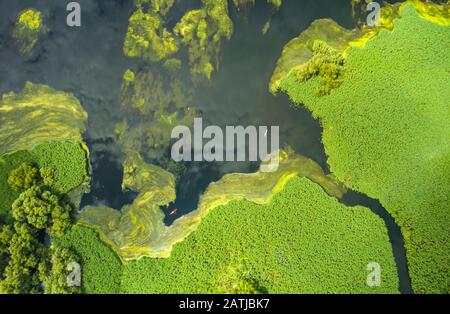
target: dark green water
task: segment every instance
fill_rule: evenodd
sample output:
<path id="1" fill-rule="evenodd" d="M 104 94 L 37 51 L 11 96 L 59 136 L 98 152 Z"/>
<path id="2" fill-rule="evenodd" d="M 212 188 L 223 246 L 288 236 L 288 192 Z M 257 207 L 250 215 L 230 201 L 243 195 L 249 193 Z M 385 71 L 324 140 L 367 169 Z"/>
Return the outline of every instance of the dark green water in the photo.
<path id="1" fill-rule="evenodd" d="M 120 110 L 119 95 L 122 76 L 127 68 L 137 65 L 137 61 L 126 58 L 122 51 L 123 41 L 132 9 L 131 0 L 80 0 L 83 26 L 79 28 L 68 28 L 65 23 L 65 2 L 60 0 L 36 1 L 32 0 L 16 1 L 0 0 L 0 93 L 21 90 L 27 80 L 37 83 L 47 84 L 58 90 L 72 92 L 81 102 L 89 115 L 88 130 L 84 137 L 92 153 L 93 176 L 92 191 L 83 200 L 83 204 L 104 204 L 117 209 L 133 201 L 135 193 L 121 190 L 123 153 L 114 139 L 114 127 L 124 113 Z M 285 0 L 279 12 L 275 11 L 262 0 L 258 0 L 255 7 L 244 15 L 231 12 L 235 27 L 233 38 L 223 44 L 219 71 L 213 74 L 211 81 L 204 84 L 196 92 L 192 102 L 209 123 L 221 126 L 230 125 L 280 125 L 280 146 L 290 145 L 297 152 L 314 160 L 327 170 L 326 158 L 321 141 L 321 126 L 303 107 L 292 107 L 288 98 L 284 94 L 276 96 L 270 94 L 267 87 L 276 62 L 285 44 L 308 27 L 311 22 L 319 18 L 332 18 L 345 27 L 353 27 L 350 4 L 348 0 L 313 0 L 309 1 Z M 256 171 L 257 163 L 196 163 L 190 165 L 188 171 L 179 182 L 176 202 L 163 210 L 168 213 L 174 208 L 178 208 L 176 215 L 166 217 L 167 224 L 197 207 L 198 199 L 210 183 L 219 179 L 226 173 Z M 15 18 L 20 11 L 33 6 L 43 12 L 51 32 L 43 41 L 33 58 L 26 60 L 18 56 L 10 36 Z M 377 201 L 350 191 L 342 201 L 348 205 L 366 205 L 386 221 L 399 275 L 401 293 L 411 292 L 403 241 L 399 228 L 388 213 Z M 199 7 L 199 0 L 182 0 L 169 15 L 169 26 L 175 24 L 187 9 Z M 270 17 L 271 27 L 266 35 L 262 35 L 261 28 Z"/>

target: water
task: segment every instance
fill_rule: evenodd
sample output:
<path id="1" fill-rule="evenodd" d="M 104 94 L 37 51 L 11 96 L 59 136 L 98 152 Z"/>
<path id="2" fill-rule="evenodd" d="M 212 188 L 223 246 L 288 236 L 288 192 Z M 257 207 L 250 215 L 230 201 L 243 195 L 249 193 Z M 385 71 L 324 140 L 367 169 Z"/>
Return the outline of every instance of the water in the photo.
<path id="1" fill-rule="evenodd" d="M 123 153 L 120 146 L 114 140 L 114 127 L 124 115 L 120 108 L 119 97 L 122 75 L 126 69 L 137 65 L 139 61 L 126 58 L 122 52 L 123 42 L 132 8 L 132 1 L 122 0 L 78 0 L 82 8 L 82 28 L 70 28 L 65 25 L 65 1 L 53 0 L 38 3 L 34 0 L 12 1 L 0 0 L 0 93 L 21 90 L 27 81 L 49 85 L 56 89 L 71 92 L 79 99 L 89 115 L 88 130 L 84 137 L 92 153 L 93 179 L 91 193 L 84 197 L 81 205 L 102 204 L 118 209 L 132 202 L 136 193 L 121 190 Z M 307 1 L 285 0 L 279 12 L 271 9 L 265 1 L 258 0 L 254 8 L 245 14 L 239 14 L 233 9 L 230 13 L 235 24 L 234 37 L 223 45 L 219 72 L 213 74 L 212 79 L 196 91 L 192 102 L 202 113 L 209 123 L 221 126 L 230 125 L 280 125 L 280 145 L 290 145 L 295 151 L 316 161 L 327 171 L 326 157 L 321 142 L 321 128 L 319 122 L 313 119 L 308 111 L 300 107 L 293 107 L 285 94 L 274 96 L 268 92 L 268 83 L 276 62 L 285 44 L 308 27 L 311 22 L 319 18 L 331 18 L 349 29 L 354 26 L 351 17 L 350 0 L 313 0 Z M 165 224 L 171 224 L 175 219 L 197 207 L 198 199 L 210 183 L 231 172 L 254 172 L 258 165 L 253 163 L 196 163 L 190 165 L 188 171 L 178 182 L 176 202 L 163 209 L 166 214 Z M 29 7 L 33 7 L 42 11 L 46 17 L 46 23 L 51 31 L 41 42 L 40 48 L 32 58 L 25 60 L 18 55 L 10 36 L 15 18 L 20 11 Z M 398 227 L 387 212 L 378 202 L 363 195 L 349 192 L 342 201 L 349 205 L 366 205 L 383 218 L 388 228 L 399 275 L 401 292 L 411 292 L 402 237 Z M 198 0 L 182 0 L 168 15 L 169 27 L 173 26 L 186 10 L 201 6 Z M 265 36 L 261 29 L 270 17 L 271 27 Z M 174 208 L 179 209 L 174 216 L 169 214 Z"/>

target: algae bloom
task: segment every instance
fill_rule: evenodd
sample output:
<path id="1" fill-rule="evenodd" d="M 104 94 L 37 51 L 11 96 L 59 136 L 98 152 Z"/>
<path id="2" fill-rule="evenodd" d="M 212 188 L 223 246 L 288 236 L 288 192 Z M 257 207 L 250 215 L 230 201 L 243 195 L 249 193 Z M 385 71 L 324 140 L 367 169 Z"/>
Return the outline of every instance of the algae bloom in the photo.
<path id="1" fill-rule="evenodd" d="M 13 33 L 13 38 L 15 39 L 20 53 L 25 56 L 30 55 L 37 44 L 39 40 L 40 36 L 46 32 L 46 28 L 43 21 L 43 17 L 41 12 L 37 10 L 33 9 L 28 9 L 19 14 L 16 23 Z"/>

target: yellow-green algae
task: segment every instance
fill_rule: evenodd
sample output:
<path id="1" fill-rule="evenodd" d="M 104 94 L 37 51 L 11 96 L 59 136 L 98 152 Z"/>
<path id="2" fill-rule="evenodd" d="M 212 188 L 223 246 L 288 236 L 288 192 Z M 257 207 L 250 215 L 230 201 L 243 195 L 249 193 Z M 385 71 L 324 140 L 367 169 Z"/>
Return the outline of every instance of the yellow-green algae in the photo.
<path id="1" fill-rule="evenodd" d="M 233 200 L 245 199 L 258 204 L 265 204 L 271 201 L 272 195 L 280 190 L 288 179 L 298 175 L 306 177 L 318 183 L 332 196 L 341 197 L 345 190 L 332 176 L 326 176 L 320 167 L 313 161 L 307 158 L 286 153 L 282 153 L 279 169 L 272 173 L 259 172 L 251 174 L 228 174 L 217 182 L 212 183 L 201 197 L 197 209 L 175 221 L 170 227 L 165 226 L 163 222 L 164 215 L 158 206 L 167 205 L 175 200 L 175 180 L 173 175 L 156 166 L 145 163 L 139 155 L 135 153 L 129 155 L 125 163 L 123 187 L 140 193 L 132 205 L 126 206 L 120 211 L 105 207 L 86 207 L 79 217 L 79 222 L 98 229 L 102 238 L 125 260 L 138 259 L 144 256 L 153 257 L 168 257 L 174 244 L 181 241 L 197 228 L 203 218 L 214 208 L 228 203 Z"/>
<path id="2" fill-rule="evenodd" d="M 393 22 L 392 30 L 382 29 L 378 34 L 357 47 L 345 48 L 347 40 L 342 41 L 345 52 L 345 72 L 342 85 L 327 96 L 318 97 L 315 92 L 321 81 L 315 78 L 302 82 L 297 79 L 294 70 L 307 60 L 296 54 L 292 42 L 279 63 L 282 68 L 277 70 L 272 90 L 280 89 L 287 92 L 294 103 L 303 103 L 323 125 L 323 141 L 331 171 L 348 186 L 379 200 L 392 215 L 401 228 L 405 241 L 410 275 L 414 291 L 418 293 L 446 293 L 450 284 L 449 266 L 450 262 L 450 243 L 448 239 L 450 232 L 450 167 L 450 125 L 447 120 L 450 115 L 450 92 L 448 88 L 450 65 L 448 54 L 450 48 L 449 5 L 439 5 L 409 1 L 402 5 Z M 311 43 L 319 33 L 308 30 L 298 38 L 310 37 Z M 298 52 L 305 53 L 304 42 L 297 40 Z M 332 34 L 333 30 L 325 30 L 320 34 Z M 335 22 L 326 21 L 335 30 Z M 343 37 L 350 31 L 343 30 Z"/>
<path id="3" fill-rule="evenodd" d="M 412 0 L 404 2 L 387 5 L 382 7 L 380 21 L 378 26 L 363 26 L 350 30 L 341 26 L 333 20 L 329 19 L 320 19 L 316 20 L 303 32 L 298 37 L 293 39 L 284 47 L 273 74 L 269 85 L 269 89 L 272 93 L 276 93 L 280 87 L 280 80 L 293 72 L 301 71 L 313 56 L 313 50 L 314 42 L 319 41 L 324 42 L 333 49 L 341 53 L 345 59 L 348 49 L 355 46 L 364 47 L 367 42 L 378 34 L 383 29 L 393 30 L 393 20 L 400 18 L 398 11 L 409 4 L 414 6 L 421 17 L 440 25 L 450 25 L 450 4 L 438 5 Z"/>
<path id="4" fill-rule="evenodd" d="M 16 24 L 13 31 L 13 37 L 16 41 L 19 51 L 22 55 L 26 56 L 30 55 L 32 51 L 37 44 L 40 36 L 46 32 L 46 28 L 44 24 L 42 14 L 40 11 L 33 9 L 28 9 L 23 11 L 18 15 L 17 19 Z"/>
<path id="5" fill-rule="evenodd" d="M 82 192 L 88 189 L 88 159 L 89 153 L 87 147 L 82 141 L 81 135 L 84 131 L 87 115 L 76 98 L 70 94 L 56 91 L 45 85 L 28 83 L 20 93 L 5 93 L 0 102 L 0 191 L 1 195 L 0 206 L 0 221 L 9 222 L 11 204 L 18 195 L 18 192 L 11 189 L 7 182 L 9 172 L 26 162 L 34 164 L 41 168 L 51 170 L 54 180 L 52 188 L 59 193 L 69 193 L 71 198 L 76 204 L 79 200 Z"/>
<path id="6" fill-rule="evenodd" d="M 126 110 L 133 109 L 137 109 L 138 113 L 142 115 L 153 115 L 157 120 L 159 115 L 168 113 L 168 108 L 173 103 L 177 109 L 182 109 L 186 107 L 190 100 L 190 96 L 191 92 L 187 91 L 185 86 L 175 74 L 171 72 L 171 67 L 173 63 L 177 63 L 176 59 L 168 59 L 169 65 L 166 66 L 170 69 L 163 71 L 155 71 L 151 68 L 146 68 L 135 72 L 129 69 L 124 73 L 123 82 L 121 90 L 121 102 Z"/>
<path id="7" fill-rule="evenodd" d="M 172 174 L 156 166 L 144 162 L 138 153 L 129 154 L 124 164 L 124 177 L 122 185 L 123 189 L 129 189 L 139 193 L 133 203 L 125 206 L 119 211 L 105 206 L 101 207 L 88 206 L 84 208 L 79 218 L 80 223 L 89 225 L 99 229 L 102 239 L 109 243 L 122 258 L 129 259 L 153 254 L 154 248 L 149 246 L 166 231 L 163 221 L 164 215 L 159 206 L 167 205 L 175 199 L 175 179 Z"/>
<path id="8" fill-rule="evenodd" d="M 82 107 L 79 102 L 72 94 L 56 91 L 47 86 L 27 82 L 22 92 L 18 93 L 11 92 L 3 95 L 0 104 L 0 155 L 11 152 L 30 149 L 39 143 L 51 141 L 70 141 L 78 143 L 82 143 L 82 138 L 81 134 L 85 131 L 85 124 L 87 120 L 87 114 Z"/>

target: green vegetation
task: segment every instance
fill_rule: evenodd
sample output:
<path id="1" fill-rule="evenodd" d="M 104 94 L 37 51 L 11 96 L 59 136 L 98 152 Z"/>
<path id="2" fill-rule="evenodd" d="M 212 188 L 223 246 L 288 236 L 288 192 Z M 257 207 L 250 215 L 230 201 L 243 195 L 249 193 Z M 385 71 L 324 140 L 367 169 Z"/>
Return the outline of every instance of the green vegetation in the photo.
<path id="1" fill-rule="evenodd" d="M 40 282 L 37 270 L 45 254 L 45 248 L 43 244 L 39 242 L 37 232 L 26 224 L 20 223 L 16 223 L 12 226 L 1 226 L 0 243 L 0 250 L 4 253 L 2 257 L 2 265 L 4 268 L 0 269 L 0 293 L 14 294 L 35 293 L 39 293 L 39 286 Z"/>
<path id="2" fill-rule="evenodd" d="M 67 284 L 67 278 L 70 273 L 67 269 L 70 264 L 76 262 L 80 262 L 78 257 L 71 251 L 65 248 L 57 246 L 52 246 L 49 251 L 47 260 L 39 265 L 39 273 L 40 279 L 45 289 L 45 294 L 76 294 L 81 292 L 81 288 L 74 286 L 70 288 Z"/>
<path id="3" fill-rule="evenodd" d="M 169 258 L 143 258 L 122 264 L 110 248 L 102 241 L 94 230 L 78 225 L 56 243 L 60 246 L 70 248 L 80 256 L 83 264 L 83 288 L 86 293 L 296 293 L 397 293 L 398 279 L 387 232 L 383 221 L 364 207 L 347 207 L 339 203 L 336 198 L 327 195 L 320 186 L 305 178 L 291 177 L 285 185 L 272 199 L 270 203 L 258 205 L 246 200 L 234 200 L 209 212 L 195 230 L 185 239 L 174 246 Z M 374 261 L 383 266 L 381 287 L 370 287 L 366 286 L 367 264 Z"/>
<path id="4" fill-rule="evenodd" d="M 32 149 L 32 154 L 38 157 L 37 163 L 40 167 L 40 172 L 43 177 L 51 187 L 60 193 L 68 193 L 76 187 L 85 182 L 88 176 L 87 169 L 87 153 L 81 145 L 69 142 L 50 142 L 45 144 L 39 145 Z"/>
<path id="5" fill-rule="evenodd" d="M 113 251 L 105 244 L 101 241 L 97 233 L 92 229 L 78 225 L 75 225 L 70 232 L 60 239 L 55 240 L 58 246 L 68 248 L 79 256 L 82 267 L 81 271 L 82 275 L 82 286 L 83 292 L 90 294 L 118 293 L 120 288 L 122 265 L 119 259 Z"/>
<path id="6" fill-rule="evenodd" d="M 165 16 L 170 10 L 174 4 L 176 0 L 136 0 L 134 1 L 137 6 L 141 8 L 147 6 L 145 5 L 150 6 L 152 12 L 160 14 L 161 16 Z"/>
<path id="7" fill-rule="evenodd" d="M 62 249 L 56 246 L 48 248 L 40 241 L 45 233 L 53 238 L 62 236 L 71 227 L 71 205 L 61 196 L 56 195 L 49 187 L 41 185 L 46 181 L 38 176 L 39 171 L 36 167 L 23 162 L 19 167 L 9 173 L 8 182 L 18 192 L 23 191 L 12 205 L 12 213 L 13 221 L 8 225 L 0 225 L 0 292 L 7 293 L 75 293 L 79 291 L 79 287 L 68 287 L 66 281 L 68 272 L 66 268 L 69 263 L 77 261 L 76 256 L 66 249 Z"/>
<path id="8" fill-rule="evenodd" d="M 76 143 L 82 143 L 82 139 L 81 135 L 85 130 L 85 124 L 87 120 L 87 114 L 82 107 L 79 102 L 72 94 L 56 91 L 49 87 L 44 85 L 40 85 L 27 82 L 22 92 L 18 93 L 10 92 L 3 95 L 0 101 L 0 156 L 10 152 L 15 152 L 21 150 L 28 150 L 41 143 L 51 141 L 57 142 L 62 141 L 68 141 Z"/>
<path id="9" fill-rule="evenodd" d="M 328 19 L 320 19 L 313 22 L 310 27 L 297 37 L 292 40 L 283 48 L 283 52 L 278 61 L 270 82 L 269 88 L 272 93 L 276 93 L 280 88 L 280 80 L 293 72 L 299 77 L 298 73 L 310 72 L 304 79 L 309 79 L 313 76 L 317 76 L 322 77 L 322 85 L 318 89 L 326 85 L 325 75 L 319 75 L 318 70 L 321 66 L 319 61 L 326 61 L 326 64 L 336 65 L 337 69 L 333 72 L 339 72 L 339 76 L 342 69 L 340 67 L 345 60 L 342 60 L 343 54 L 348 47 L 352 45 L 363 45 L 367 39 L 376 32 L 369 29 L 362 31 L 358 29 L 354 30 L 348 30 L 342 27 L 332 20 Z M 301 75 L 299 80 L 304 80 Z"/>
<path id="10" fill-rule="evenodd" d="M 20 191 L 17 187 L 13 181 L 13 179 L 8 179 L 12 176 L 10 174 L 19 167 L 23 164 L 33 164 L 34 160 L 33 156 L 27 151 L 20 151 L 13 154 L 6 156 L 0 157 L 0 222 L 7 223 L 12 223 L 13 221 L 11 213 L 11 208 L 12 204 L 16 198 L 20 195 Z"/>
<path id="11" fill-rule="evenodd" d="M 80 287 L 68 287 L 66 279 L 68 274 L 67 265 L 72 262 L 77 262 L 79 258 L 70 251 L 53 245 L 48 249 L 43 243 L 39 241 L 39 235 L 38 231 L 26 223 L 15 222 L 13 225 L 0 225 L 0 293 L 15 294 L 58 293 L 76 293 L 80 292 Z"/>
<path id="12" fill-rule="evenodd" d="M 313 56 L 304 66 L 300 67 L 297 73 L 297 79 L 304 82 L 314 77 L 319 77 L 321 80 L 321 84 L 315 92 L 319 96 L 328 95 L 332 89 L 339 87 L 342 83 L 342 76 L 344 68 L 344 59 L 341 53 L 328 46 L 325 42 L 319 41 L 314 41 L 313 48 Z"/>
<path id="13" fill-rule="evenodd" d="M 281 7 L 282 3 L 282 0 L 267 0 L 267 2 L 273 5 L 277 8 Z"/>
<path id="14" fill-rule="evenodd" d="M 172 32 L 166 28 L 166 15 L 174 4 L 175 0 L 163 1 L 136 0 L 136 10 L 129 19 L 129 25 L 124 44 L 124 54 L 130 57 L 137 57 L 149 63 L 164 62 L 179 51 L 181 47 L 186 47 L 188 56 L 191 75 L 194 82 L 205 78 L 209 79 L 212 73 L 217 66 L 222 40 L 231 38 L 233 31 L 233 23 L 229 16 L 228 1 L 224 0 L 201 0 L 202 8 L 187 11 L 174 27 Z M 281 1 L 268 0 L 277 7 L 281 6 Z M 180 69 L 182 65 L 177 63 L 175 68 Z M 236 6 L 240 7 L 242 3 L 235 2 Z"/>
<path id="15" fill-rule="evenodd" d="M 12 203 L 20 196 L 21 190 L 31 187 L 40 181 L 58 193 L 65 194 L 71 191 L 81 185 L 88 180 L 87 167 L 87 160 L 86 153 L 80 145 L 69 142 L 49 142 L 38 145 L 34 148 L 28 151 L 19 151 L 0 157 L 0 193 L 2 197 L 0 200 L 0 221 L 7 223 L 12 223 L 11 210 Z"/>
<path id="16" fill-rule="evenodd" d="M 11 223 L 12 219 L 10 212 L 13 201 L 21 194 L 17 189 L 17 185 L 29 185 L 35 174 L 31 174 L 30 178 L 20 178 L 21 173 L 27 169 L 19 169 L 17 173 L 11 177 L 13 188 L 7 183 L 10 173 L 25 163 L 40 170 L 40 176 L 46 185 L 50 187 L 58 193 L 65 194 L 71 191 L 88 180 L 87 149 L 82 143 L 81 133 L 84 132 L 87 115 L 76 98 L 70 94 L 56 91 L 47 86 L 34 84 L 28 82 L 21 93 L 5 93 L 0 100 L 0 196 L 0 222 Z M 30 182 L 20 182 L 30 180 Z"/>
<path id="17" fill-rule="evenodd" d="M 145 13 L 139 8 L 130 18 L 128 31 L 125 38 L 124 49 L 125 56 L 134 57 L 138 57 L 150 62 L 153 62 L 162 60 L 178 51 L 178 45 L 173 36 L 167 29 L 163 27 L 163 22 L 160 16 L 154 13 Z"/>
<path id="18" fill-rule="evenodd" d="M 219 206 L 224 205 L 234 200 L 246 199 L 257 204 L 266 204 L 271 201 L 272 196 L 282 188 L 289 178 L 298 175 L 304 176 L 320 184 L 330 195 L 340 198 L 345 190 L 333 177 L 325 175 L 319 165 L 307 158 L 288 152 L 281 152 L 280 165 L 276 172 L 258 172 L 251 174 L 228 174 L 218 181 L 211 184 L 208 189 L 201 197 L 196 210 L 178 219 L 168 228 L 163 222 L 164 215 L 159 207 L 171 204 L 175 199 L 175 177 L 170 173 L 158 167 L 144 162 L 138 154 L 129 155 L 124 164 L 124 177 L 122 187 L 139 193 L 133 203 L 122 208 L 121 212 L 107 207 L 86 207 L 79 217 L 79 222 L 99 230 L 101 238 L 124 260 L 138 259 L 144 256 L 155 257 L 166 257 L 170 256 L 173 245 L 183 240 L 200 225 L 201 221 L 210 211 Z"/>
<path id="19" fill-rule="evenodd" d="M 81 291 L 78 287 L 68 287 L 66 280 L 68 273 L 67 264 L 78 261 L 77 256 L 67 249 L 60 248 L 53 243 L 49 248 L 43 243 L 48 236 L 52 241 L 63 235 L 71 226 L 71 218 L 72 206 L 69 199 L 77 199 L 88 178 L 87 147 L 82 143 L 81 134 L 84 130 L 87 115 L 76 99 L 72 95 L 55 91 L 47 86 L 27 83 L 22 93 L 5 93 L 0 102 L 0 195 L 0 293 L 76 293 Z"/>
<path id="20" fill-rule="evenodd" d="M 385 226 L 382 220 L 363 207 L 346 207 L 325 193 L 320 186 L 304 178 L 292 178 L 268 205 L 257 205 L 246 200 L 234 201 L 225 206 L 217 207 L 206 216 L 196 230 L 183 241 L 175 245 L 169 259 L 145 258 L 123 264 L 122 291 L 128 293 L 284 293 L 397 293 L 396 270 Z M 375 260 L 383 266 L 382 286 L 371 288 L 366 285 L 367 263 Z"/>
<path id="21" fill-rule="evenodd" d="M 19 167 L 11 171 L 8 177 L 7 183 L 13 188 L 18 191 L 31 188 L 32 186 L 37 184 L 39 177 L 38 178 L 39 170 L 28 163 L 22 163 Z"/>
<path id="22" fill-rule="evenodd" d="M 448 122 L 450 98 L 448 86 L 450 65 L 447 53 L 450 49 L 449 7 L 410 1 L 400 8 L 401 19 L 395 19 L 392 31 L 380 30 L 376 36 L 365 42 L 364 48 L 354 47 L 345 50 L 345 75 L 341 86 L 326 97 L 317 97 L 315 92 L 321 83 L 317 77 L 301 83 L 287 65 L 285 66 L 274 81 L 274 90 L 279 87 L 288 93 L 294 103 L 303 103 L 323 125 L 323 141 L 331 170 L 347 186 L 378 199 L 393 216 L 400 226 L 405 239 L 410 275 L 415 293 L 447 293 L 450 282 L 448 267 L 450 260 L 450 244 L 448 240 L 450 215 L 448 199 L 450 192 L 450 143 L 450 126 Z M 288 64 L 286 57 L 282 57 L 283 65 Z"/>
<path id="23" fill-rule="evenodd" d="M 246 8 L 254 5 L 255 4 L 255 0 L 233 0 L 233 3 L 239 11 L 242 8 Z M 282 0 L 267 0 L 267 3 L 271 4 L 276 8 L 278 9 L 282 4 Z"/>
<path id="24" fill-rule="evenodd" d="M 17 294 L 28 293 L 72 293 L 80 291 L 78 287 L 67 287 L 66 280 L 68 273 L 66 268 L 68 263 L 77 261 L 76 257 L 70 251 L 53 246 L 48 250 L 40 240 L 43 232 L 54 237 L 62 236 L 71 225 L 70 214 L 72 209 L 70 205 L 47 189 L 37 184 L 42 182 L 39 177 L 35 177 L 34 186 L 28 187 L 13 204 L 12 208 L 13 224 L 5 225 L 0 225 L 0 292 Z M 17 170 L 12 171 L 15 175 L 26 169 L 32 173 L 37 174 L 38 170 L 23 163 Z M 18 182 L 13 180 L 14 185 Z M 40 287 L 42 282 L 44 286 Z"/>
<path id="25" fill-rule="evenodd" d="M 13 31 L 13 37 L 16 41 L 20 53 L 25 56 L 29 56 L 34 48 L 38 42 L 40 36 L 46 32 L 46 28 L 43 22 L 42 13 L 34 9 L 27 9 L 19 14 L 16 23 L 15 27 Z"/>
<path id="26" fill-rule="evenodd" d="M 233 32 L 233 24 L 228 14 L 228 6 L 227 1 L 207 0 L 202 0 L 203 8 L 196 10 L 192 10 L 186 13 L 174 29 L 174 34 L 181 38 L 182 43 L 188 47 L 189 61 L 193 77 L 203 77 L 209 79 L 214 68 L 214 60 L 217 56 L 220 50 L 220 44 L 223 39 L 230 39 Z"/>
<path id="27" fill-rule="evenodd" d="M 60 236 L 64 234 L 70 226 L 71 224 L 70 214 L 72 210 L 71 206 L 50 191 L 39 186 L 34 186 L 23 192 L 15 201 L 12 206 L 12 214 L 14 219 L 19 222 L 24 222 L 38 230 L 46 229 L 49 235 L 56 236 Z"/>

